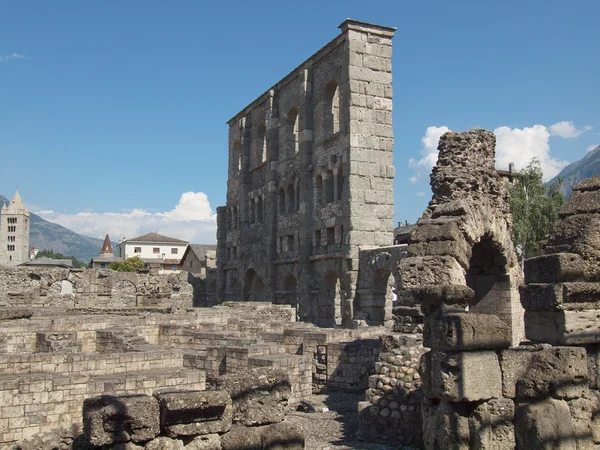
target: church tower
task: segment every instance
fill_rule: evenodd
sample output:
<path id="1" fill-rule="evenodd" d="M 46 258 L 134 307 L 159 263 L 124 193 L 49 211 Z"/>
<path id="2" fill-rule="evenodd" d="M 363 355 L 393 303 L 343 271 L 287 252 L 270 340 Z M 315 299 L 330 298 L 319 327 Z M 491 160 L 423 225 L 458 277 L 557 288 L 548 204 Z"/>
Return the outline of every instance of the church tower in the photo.
<path id="1" fill-rule="evenodd" d="M 21 198 L 17 190 L 11 202 L 1 208 L 0 231 L 0 264 L 5 265 L 16 266 L 29 260 L 30 215 L 29 211 L 25 207 Z"/>

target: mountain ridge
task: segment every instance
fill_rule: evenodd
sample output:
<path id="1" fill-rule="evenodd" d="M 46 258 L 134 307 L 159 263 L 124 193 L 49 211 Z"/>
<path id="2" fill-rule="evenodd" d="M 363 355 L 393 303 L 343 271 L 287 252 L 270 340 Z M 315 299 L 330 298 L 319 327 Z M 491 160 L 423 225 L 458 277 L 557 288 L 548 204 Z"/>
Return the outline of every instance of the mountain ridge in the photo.
<path id="1" fill-rule="evenodd" d="M 548 187 L 560 179 L 561 177 L 562 181 L 561 190 L 567 199 L 570 196 L 573 186 L 583 179 L 591 177 L 600 174 L 600 145 L 588 152 L 583 158 L 568 165 L 556 176 L 546 183 Z"/>

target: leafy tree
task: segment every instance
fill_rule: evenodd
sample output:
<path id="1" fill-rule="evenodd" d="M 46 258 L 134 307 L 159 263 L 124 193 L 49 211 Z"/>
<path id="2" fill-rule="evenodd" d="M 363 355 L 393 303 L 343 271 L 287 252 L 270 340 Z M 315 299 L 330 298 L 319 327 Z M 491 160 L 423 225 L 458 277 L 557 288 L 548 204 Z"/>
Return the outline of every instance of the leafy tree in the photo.
<path id="1" fill-rule="evenodd" d="M 513 241 L 517 252 L 522 260 L 543 248 L 547 240 L 553 224 L 558 217 L 558 213 L 565 201 L 564 194 L 560 191 L 561 179 L 547 188 L 542 181 L 543 173 L 538 158 L 533 158 L 525 169 L 518 173 L 515 181 L 509 188 L 511 197 L 510 206 L 513 219 Z"/>
<path id="2" fill-rule="evenodd" d="M 139 256 L 134 256 L 121 261 L 113 262 L 110 266 L 111 270 L 122 272 L 134 272 L 136 269 L 144 267 L 144 263 Z"/>

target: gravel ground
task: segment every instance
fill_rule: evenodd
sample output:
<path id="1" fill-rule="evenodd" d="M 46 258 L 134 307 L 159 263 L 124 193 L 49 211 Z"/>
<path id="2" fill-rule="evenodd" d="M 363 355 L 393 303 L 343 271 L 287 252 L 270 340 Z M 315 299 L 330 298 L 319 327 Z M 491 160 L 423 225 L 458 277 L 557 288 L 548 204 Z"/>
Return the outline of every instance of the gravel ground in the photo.
<path id="1" fill-rule="evenodd" d="M 336 450 L 353 449 L 376 450 L 389 450 L 397 448 L 388 445 L 364 442 L 357 439 L 356 435 L 357 429 L 357 403 L 364 399 L 364 393 L 345 393 L 335 392 L 330 394 L 314 394 L 312 400 L 317 411 L 313 413 L 308 413 L 297 411 L 292 412 L 287 415 L 287 420 L 303 427 L 305 432 L 307 450 Z M 320 412 L 320 408 L 328 408 L 329 412 Z"/>

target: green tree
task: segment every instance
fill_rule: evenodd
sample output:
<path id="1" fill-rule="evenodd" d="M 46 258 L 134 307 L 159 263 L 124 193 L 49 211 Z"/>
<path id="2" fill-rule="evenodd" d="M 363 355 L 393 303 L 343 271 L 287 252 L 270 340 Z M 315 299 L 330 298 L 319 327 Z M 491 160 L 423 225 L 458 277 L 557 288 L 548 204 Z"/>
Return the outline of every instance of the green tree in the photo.
<path id="1" fill-rule="evenodd" d="M 547 240 L 553 224 L 558 217 L 558 213 L 565 201 L 564 196 L 560 190 L 561 178 L 547 189 L 542 180 L 543 174 L 538 158 L 533 158 L 528 166 L 518 173 L 515 181 L 510 187 L 510 206 L 513 219 L 513 241 L 517 252 L 522 260 L 543 248 Z"/>
<path id="2" fill-rule="evenodd" d="M 134 272 L 136 269 L 144 267 L 144 263 L 139 256 L 134 256 L 121 261 L 113 262 L 110 266 L 111 270 L 122 272 Z"/>
<path id="3" fill-rule="evenodd" d="M 74 256 L 67 256 L 60 253 L 54 253 L 52 248 L 49 250 L 41 250 L 36 254 L 35 259 L 38 259 L 44 257 L 52 259 L 66 259 L 71 260 L 74 268 L 86 268 L 86 264 L 80 261 Z"/>

